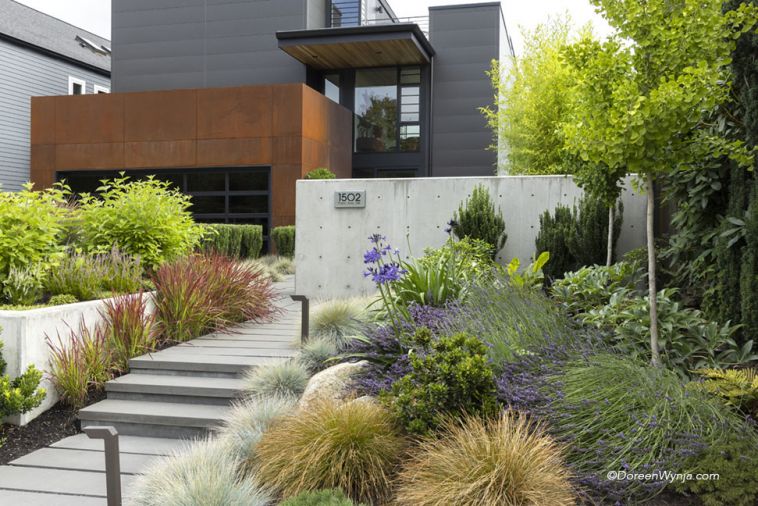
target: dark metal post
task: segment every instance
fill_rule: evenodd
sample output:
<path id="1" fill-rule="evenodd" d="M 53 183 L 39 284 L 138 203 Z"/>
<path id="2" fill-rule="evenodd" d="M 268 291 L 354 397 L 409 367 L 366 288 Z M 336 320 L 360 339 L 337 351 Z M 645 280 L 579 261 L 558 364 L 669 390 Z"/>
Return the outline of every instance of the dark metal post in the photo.
<path id="1" fill-rule="evenodd" d="M 122 506 L 121 490 L 120 459 L 118 433 L 114 427 L 110 426 L 90 426 L 82 428 L 90 439 L 104 439 L 104 447 L 106 478 L 107 492 L 107 506 Z"/>
<path id="2" fill-rule="evenodd" d="M 291 300 L 301 302 L 301 344 L 305 343 L 308 339 L 309 335 L 309 300 L 306 296 L 300 295 L 291 295 Z"/>

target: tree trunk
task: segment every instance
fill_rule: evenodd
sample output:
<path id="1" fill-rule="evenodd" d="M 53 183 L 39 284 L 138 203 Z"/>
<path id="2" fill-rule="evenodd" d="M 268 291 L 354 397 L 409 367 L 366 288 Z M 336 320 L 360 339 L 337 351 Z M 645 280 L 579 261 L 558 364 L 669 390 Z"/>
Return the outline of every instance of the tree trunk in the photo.
<path id="1" fill-rule="evenodd" d="M 650 317 L 650 333 L 651 355 L 651 364 L 656 367 L 661 366 L 658 339 L 659 335 L 658 330 L 656 271 L 654 231 L 654 208 L 655 204 L 654 187 L 654 183 L 652 175 L 648 175 L 646 180 L 647 200 L 646 225 L 648 260 L 649 311 Z"/>
<path id="2" fill-rule="evenodd" d="M 607 247 L 607 255 L 606 266 L 610 267 L 612 263 L 613 257 L 613 233 L 614 229 L 615 207 L 615 203 L 609 207 L 609 217 Z"/>

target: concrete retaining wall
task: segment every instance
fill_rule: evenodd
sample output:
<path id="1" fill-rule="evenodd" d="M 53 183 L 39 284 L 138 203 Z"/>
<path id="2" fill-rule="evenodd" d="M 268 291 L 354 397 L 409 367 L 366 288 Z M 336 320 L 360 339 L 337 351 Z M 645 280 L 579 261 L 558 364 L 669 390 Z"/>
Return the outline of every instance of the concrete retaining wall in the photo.
<path id="1" fill-rule="evenodd" d="M 7 363 L 6 372 L 12 379 L 23 373 L 30 364 L 44 372 L 41 386 L 47 389 L 47 396 L 40 406 L 25 414 L 9 417 L 8 422 L 19 425 L 25 425 L 51 407 L 59 400 L 58 396 L 48 374 L 49 368 L 50 350 L 46 341 L 46 335 L 58 346 L 58 334 L 65 347 L 71 343 L 71 331 L 78 331 L 81 322 L 91 329 L 104 320 L 100 314 L 107 299 L 22 311 L 0 311 L 0 340 L 4 343 L 2 353 Z M 148 302 L 148 307 L 152 310 L 152 302 Z"/>
<path id="2" fill-rule="evenodd" d="M 461 203 L 469 196 L 476 185 L 482 184 L 489 188 L 490 194 L 501 209 L 506 223 L 507 243 L 498 256 L 499 262 L 507 262 L 515 256 L 528 265 L 535 252 L 534 240 L 539 230 L 539 217 L 546 209 L 553 210 L 558 203 L 571 206 L 581 198 L 582 190 L 576 186 L 570 176 L 503 176 L 495 177 L 297 181 L 296 293 L 318 298 L 354 296 L 374 292 L 374 285 L 363 277 L 363 252 L 368 249 L 368 236 L 377 233 L 387 236 L 392 246 L 399 248 L 404 256 L 421 256 L 426 247 L 439 247 L 447 238 L 444 229 Z M 645 237 L 645 196 L 635 192 L 627 179 L 622 197 L 624 208 L 624 222 L 617 250 L 619 254 L 644 245 Z M 335 191 L 366 191 L 366 208 L 335 208 Z"/>

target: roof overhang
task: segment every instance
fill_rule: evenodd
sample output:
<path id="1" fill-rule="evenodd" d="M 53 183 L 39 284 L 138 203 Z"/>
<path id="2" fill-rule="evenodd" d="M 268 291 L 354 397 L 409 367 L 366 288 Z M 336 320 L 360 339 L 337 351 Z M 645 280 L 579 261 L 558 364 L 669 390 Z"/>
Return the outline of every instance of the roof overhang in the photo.
<path id="1" fill-rule="evenodd" d="M 408 65 L 423 65 L 429 63 L 434 55 L 434 50 L 418 25 L 411 23 L 399 23 L 365 26 L 276 32 L 279 48 L 302 63 L 321 70 Z"/>

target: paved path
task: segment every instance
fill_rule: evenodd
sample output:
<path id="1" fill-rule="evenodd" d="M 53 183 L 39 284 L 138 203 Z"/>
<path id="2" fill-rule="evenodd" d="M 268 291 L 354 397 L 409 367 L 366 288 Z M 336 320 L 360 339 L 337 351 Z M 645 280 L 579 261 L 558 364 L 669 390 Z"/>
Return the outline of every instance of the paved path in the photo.
<path id="1" fill-rule="evenodd" d="M 272 323 L 262 324 L 245 323 L 227 332 L 214 333 L 156 353 L 136 358 L 131 361 L 131 372 L 106 384 L 107 399 L 79 411 L 82 425 L 112 425 L 117 427 L 120 437 L 122 488 L 124 497 L 128 497 L 130 484 L 136 475 L 152 461 L 186 444 L 183 440 L 203 435 L 220 422 L 232 401 L 241 395 L 242 382 L 241 377 L 248 368 L 274 361 L 283 360 L 293 355 L 300 333 L 300 305 L 288 299 L 294 288 L 294 276 L 275 285 L 281 296 L 275 304 L 282 309 L 282 316 Z M 102 441 L 89 440 L 83 433 L 65 439 L 15 460 L 6 466 L 0 466 L 0 505 L 37 506 L 104 506 L 106 493 L 103 446 Z"/>

